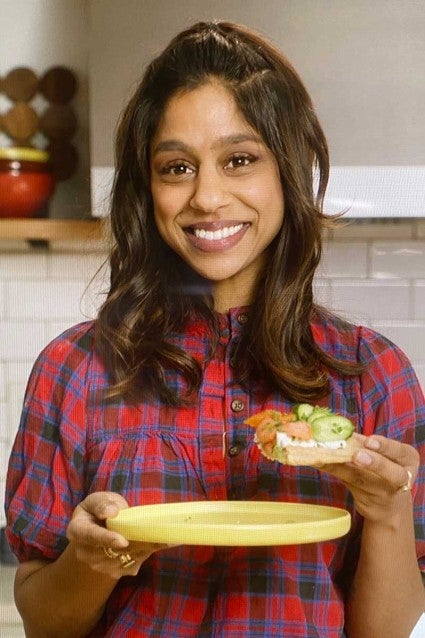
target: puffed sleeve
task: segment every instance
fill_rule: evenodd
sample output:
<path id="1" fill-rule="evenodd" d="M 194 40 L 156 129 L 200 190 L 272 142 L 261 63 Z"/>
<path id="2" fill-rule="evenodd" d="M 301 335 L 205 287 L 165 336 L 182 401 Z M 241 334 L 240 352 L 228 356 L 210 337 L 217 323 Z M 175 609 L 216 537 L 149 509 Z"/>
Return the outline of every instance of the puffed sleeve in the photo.
<path id="1" fill-rule="evenodd" d="M 411 364 L 405 354 L 388 339 L 366 328 L 362 328 L 359 349 L 359 359 L 367 363 L 367 368 L 361 379 L 361 405 L 363 413 L 363 432 L 368 435 L 374 433 L 386 436 L 414 446 L 420 454 L 420 467 L 413 488 L 416 545 L 418 560 L 423 574 L 425 574 L 425 401 L 423 392 Z"/>
<path id="2" fill-rule="evenodd" d="M 6 498 L 5 503 L 7 522 L 6 533 L 12 549 L 20 561 L 37 558 L 56 559 L 66 546 L 66 529 L 75 507 L 84 497 L 84 464 L 87 411 L 88 374 L 93 343 L 91 321 L 70 329 L 49 344 L 40 355 L 34 365 L 26 390 L 21 420 L 10 457 L 6 485 Z"/>

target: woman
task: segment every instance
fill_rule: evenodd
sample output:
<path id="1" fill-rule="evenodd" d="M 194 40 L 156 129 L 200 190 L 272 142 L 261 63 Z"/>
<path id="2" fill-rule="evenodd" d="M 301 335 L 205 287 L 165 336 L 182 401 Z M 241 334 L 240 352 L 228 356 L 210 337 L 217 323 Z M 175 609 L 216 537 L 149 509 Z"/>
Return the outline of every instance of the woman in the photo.
<path id="1" fill-rule="evenodd" d="M 111 209 L 112 238 L 110 291 L 97 320 L 73 327 L 49 345 L 37 361 L 28 386 L 22 421 L 11 458 L 7 490 L 8 535 L 20 562 L 16 579 L 16 600 L 29 636 L 185 636 L 407 637 L 424 609 L 424 594 L 418 562 L 424 560 L 424 477 L 419 472 L 419 448 L 423 453 L 425 402 L 407 358 L 395 346 L 372 331 L 341 322 L 312 303 L 312 279 L 321 255 L 321 228 L 329 222 L 321 209 L 328 176 L 327 144 L 304 86 L 286 58 L 250 30 L 227 23 L 199 23 L 178 35 L 148 68 L 140 86 L 123 115 L 118 132 L 116 170 Z M 215 499 L 296 501 L 345 507 L 351 511 L 354 523 L 348 536 L 325 543 L 278 547 L 172 547 L 129 541 L 105 528 L 104 521 L 129 505 Z M 297 401 L 317 402 L 349 417 L 356 423 L 362 447 L 351 464 L 329 466 L 327 474 L 310 467 L 287 467 L 261 457 L 244 419 L 265 407 L 286 410 Z M 315 171 L 319 178 L 317 194 L 312 184 Z"/>

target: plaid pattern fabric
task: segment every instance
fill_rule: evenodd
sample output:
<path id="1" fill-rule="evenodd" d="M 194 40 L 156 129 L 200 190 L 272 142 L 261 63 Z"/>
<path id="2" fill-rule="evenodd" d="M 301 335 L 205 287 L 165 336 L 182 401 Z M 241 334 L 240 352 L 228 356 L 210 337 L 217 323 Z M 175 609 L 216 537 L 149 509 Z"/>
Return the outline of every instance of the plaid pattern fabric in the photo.
<path id="1" fill-rule="evenodd" d="M 283 466 L 262 457 L 253 441 L 253 430 L 242 423 L 248 415 L 265 408 L 288 410 L 291 405 L 277 392 L 259 400 L 254 388 L 249 394 L 233 383 L 231 352 L 241 332 L 244 317 L 240 308 L 221 316 L 221 340 L 215 356 L 206 368 L 200 399 L 193 407 L 176 410 L 157 403 L 130 406 L 121 401 L 105 403 L 101 397 L 109 381 L 93 346 L 93 322 L 87 322 L 73 327 L 51 343 L 38 358 L 28 384 L 21 423 L 10 460 L 6 500 L 9 540 L 20 561 L 36 558 L 55 559 L 66 546 L 65 532 L 74 507 L 90 492 L 106 489 L 122 493 L 131 505 L 206 499 L 269 500 L 332 505 L 347 508 L 354 518 L 350 533 L 341 539 L 321 543 L 278 547 L 175 547 L 153 554 L 142 566 L 137 577 L 120 579 L 106 606 L 104 617 L 92 636 L 161 637 L 185 638 L 290 636 L 294 638 L 334 638 L 344 636 L 344 593 L 355 569 L 361 533 L 361 520 L 354 510 L 352 498 L 341 482 L 312 468 Z M 369 369 L 360 377 L 331 376 L 332 392 L 328 399 L 320 403 L 352 419 L 360 432 L 382 434 L 417 446 L 425 460 L 425 402 L 408 360 L 391 342 L 371 331 L 330 318 L 313 326 L 315 339 L 326 351 L 345 360 L 369 362 Z M 424 463 L 414 486 L 418 560 L 425 571 Z M 205 326 L 196 322 L 184 336 L 172 335 L 171 339 L 202 360 L 209 346 Z M 170 386 L 182 387 L 178 374 L 169 373 Z M 223 431 L 228 452 L 223 455 Z"/>

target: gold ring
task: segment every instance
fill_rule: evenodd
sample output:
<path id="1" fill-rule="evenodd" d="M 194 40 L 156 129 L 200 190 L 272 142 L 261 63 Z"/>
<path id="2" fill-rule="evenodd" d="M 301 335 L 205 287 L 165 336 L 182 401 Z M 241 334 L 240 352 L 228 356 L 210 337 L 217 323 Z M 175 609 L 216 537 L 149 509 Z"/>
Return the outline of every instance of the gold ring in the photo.
<path id="1" fill-rule="evenodd" d="M 408 479 L 406 484 L 400 487 L 400 490 L 404 492 L 409 491 L 411 490 L 412 486 L 412 482 L 413 476 L 410 470 L 406 469 L 407 475 L 408 475 Z"/>
<path id="2" fill-rule="evenodd" d="M 106 556 L 111 559 L 114 559 L 119 556 L 119 554 L 109 547 L 108 548 L 104 547 L 103 546 L 103 551 Z"/>
<path id="3" fill-rule="evenodd" d="M 124 554 L 124 553 L 119 555 L 120 562 L 123 569 L 129 568 L 135 564 L 135 560 L 133 559 L 132 558 L 130 554 Z"/>

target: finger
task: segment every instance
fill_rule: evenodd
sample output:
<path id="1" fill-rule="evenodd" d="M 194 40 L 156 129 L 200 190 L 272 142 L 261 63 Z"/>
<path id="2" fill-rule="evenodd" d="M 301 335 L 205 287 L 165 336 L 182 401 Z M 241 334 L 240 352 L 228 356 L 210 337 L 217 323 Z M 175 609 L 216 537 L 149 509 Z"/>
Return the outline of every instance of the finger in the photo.
<path id="1" fill-rule="evenodd" d="M 365 438 L 364 447 L 369 450 L 377 451 L 384 456 L 393 461 L 405 467 L 419 467 L 419 452 L 412 446 L 399 441 L 378 435 L 374 435 Z"/>
<path id="2" fill-rule="evenodd" d="M 370 449 L 364 449 L 357 452 L 354 456 L 352 464 L 358 468 L 362 468 L 367 472 L 369 472 L 383 480 L 395 489 L 399 489 L 408 483 L 409 477 L 407 470 L 414 476 L 412 468 L 393 461 L 380 453 Z"/>
<path id="3" fill-rule="evenodd" d="M 119 549 L 126 548 L 129 543 L 125 537 L 115 532 L 111 531 L 87 518 L 82 517 L 73 519 L 68 526 L 67 535 L 68 540 L 72 541 L 79 544 L 94 547 L 110 546 L 115 549 Z"/>
<path id="4" fill-rule="evenodd" d="M 143 558 L 138 557 L 126 548 L 114 552 L 110 546 L 106 546 L 95 548 L 91 546 L 80 545 L 75 548 L 77 559 L 85 563 L 94 571 L 108 575 L 117 580 L 124 576 L 132 575 L 136 575 L 140 567 L 143 562 Z"/>
<path id="5" fill-rule="evenodd" d="M 339 479 L 351 491 L 360 488 L 365 491 L 369 491 L 369 488 L 373 488 L 372 481 L 376 478 L 374 474 L 369 471 L 367 467 L 357 465 L 352 462 L 347 463 L 327 464 L 321 469 L 326 472 Z"/>
<path id="6" fill-rule="evenodd" d="M 118 573 L 119 577 L 126 575 L 133 575 L 138 572 L 141 565 L 153 554 L 161 549 L 164 549 L 164 545 L 156 543 L 142 543 L 138 542 L 134 543 L 130 543 L 128 547 L 124 551 L 107 554 L 107 548 L 103 547 L 101 555 L 104 565 L 106 556 L 106 568 L 110 570 L 113 566 L 115 573 Z M 132 565 L 126 565 L 129 561 Z"/>
<path id="7" fill-rule="evenodd" d="M 79 505 L 87 512 L 100 520 L 104 520 L 110 517 L 116 516 L 121 509 L 125 509 L 129 507 L 127 502 L 122 495 L 112 492 L 95 492 L 86 497 Z"/>

